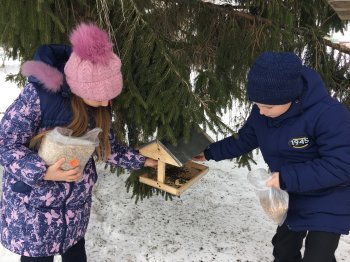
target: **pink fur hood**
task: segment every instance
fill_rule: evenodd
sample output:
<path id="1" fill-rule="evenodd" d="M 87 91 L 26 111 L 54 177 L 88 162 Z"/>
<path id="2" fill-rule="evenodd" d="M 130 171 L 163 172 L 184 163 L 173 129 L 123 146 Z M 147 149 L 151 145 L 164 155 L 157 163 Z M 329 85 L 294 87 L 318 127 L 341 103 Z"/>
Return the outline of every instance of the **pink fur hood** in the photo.
<path id="1" fill-rule="evenodd" d="M 45 63 L 40 61 L 36 61 L 32 60 L 33 61 L 28 61 L 23 64 L 22 67 L 21 71 L 23 75 L 27 77 L 32 76 L 36 78 L 39 82 L 43 84 L 46 89 L 54 93 L 59 91 L 61 87 L 62 83 L 63 85 L 64 76 L 59 70 Z"/>

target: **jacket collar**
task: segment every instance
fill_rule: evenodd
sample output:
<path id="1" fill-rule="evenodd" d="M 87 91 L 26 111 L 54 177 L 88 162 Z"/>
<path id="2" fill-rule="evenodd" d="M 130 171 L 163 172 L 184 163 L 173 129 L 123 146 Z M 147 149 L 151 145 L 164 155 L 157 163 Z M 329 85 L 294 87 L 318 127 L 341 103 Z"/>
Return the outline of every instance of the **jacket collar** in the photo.
<path id="1" fill-rule="evenodd" d="M 269 127 L 277 127 L 281 126 L 284 122 L 286 120 L 302 114 L 303 112 L 303 108 L 302 103 L 300 99 L 295 99 L 297 100 L 293 101 L 289 109 L 283 114 L 275 118 L 271 118 L 267 117 L 268 128 Z"/>

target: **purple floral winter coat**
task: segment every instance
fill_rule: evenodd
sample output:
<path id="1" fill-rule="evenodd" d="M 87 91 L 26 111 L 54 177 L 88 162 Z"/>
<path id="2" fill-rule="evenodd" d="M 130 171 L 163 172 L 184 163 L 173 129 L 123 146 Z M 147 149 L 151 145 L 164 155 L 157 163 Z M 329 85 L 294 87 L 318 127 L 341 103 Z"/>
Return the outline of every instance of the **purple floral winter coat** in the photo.
<path id="1" fill-rule="evenodd" d="M 82 181 L 73 183 L 42 180 L 47 168 L 36 152 L 29 149 L 28 144 L 31 138 L 39 132 L 43 131 L 41 124 L 43 114 L 41 106 L 41 102 L 34 84 L 28 83 L 20 95 L 7 110 L 1 122 L 0 129 L 0 163 L 4 168 L 2 186 L 3 192 L 0 207 L 0 225 L 1 243 L 8 249 L 17 254 L 34 257 L 55 255 L 64 253 L 85 235 L 89 221 L 92 197 L 92 190 L 97 178 L 94 161 L 92 157 L 84 168 Z M 112 154 L 109 158 L 108 162 L 113 165 L 129 169 L 138 169 L 143 166 L 145 158 L 133 150 L 121 146 L 115 143 L 114 138 L 111 132 L 110 138 Z M 18 191 L 18 182 L 27 187 Z M 39 63 L 37 70 L 41 75 Z"/>

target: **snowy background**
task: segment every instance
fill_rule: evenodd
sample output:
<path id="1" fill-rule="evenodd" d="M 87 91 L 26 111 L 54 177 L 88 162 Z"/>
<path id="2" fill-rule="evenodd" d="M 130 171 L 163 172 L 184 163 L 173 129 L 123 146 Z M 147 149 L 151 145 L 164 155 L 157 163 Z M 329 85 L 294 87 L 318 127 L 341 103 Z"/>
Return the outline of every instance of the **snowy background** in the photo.
<path id="1" fill-rule="evenodd" d="M 93 207 L 88 232 L 86 236 L 86 245 L 89 262 L 132 262 L 136 261 L 167 262 L 200 262 L 218 261 L 223 262 L 266 262 L 273 261 L 271 240 L 275 232 L 276 227 L 265 214 L 262 209 L 252 187 L 247 180 L 248 168 L 238 168 L 234 161 L 224 161 L 218 162 L 210 161 L 205 163 L 209 168 L 209 172 L 199 181 L 182 194 L 180 198 L 175 198 L 171 201 L 166 201 L 161 197 L 156 196 L 135 204 L 130 193 L 126 193 L 124 184 L 128 174 L 117 176 L 106 172 L 102 167 L 98 168 L 99 178 L 93 193 Z M 5 75 L 9 73 L 18 73 L 19 62 L 6 60 L 5 67 L 0 67 L 0 112 L 4 112 L 21 91 L 12 83 L 5 82 Z M 350 261 L 350 235 L 341 237 L 336 256 L 338 261 Z M 0 262 L 19 262 L 19 256 L 12 253 L 0 245 Z M 258 166 L 252 168 L 266 167 L 260 155 L 257 155 Z M 55 262 L 61 261 L 60 257 L 56 257 Z"/>

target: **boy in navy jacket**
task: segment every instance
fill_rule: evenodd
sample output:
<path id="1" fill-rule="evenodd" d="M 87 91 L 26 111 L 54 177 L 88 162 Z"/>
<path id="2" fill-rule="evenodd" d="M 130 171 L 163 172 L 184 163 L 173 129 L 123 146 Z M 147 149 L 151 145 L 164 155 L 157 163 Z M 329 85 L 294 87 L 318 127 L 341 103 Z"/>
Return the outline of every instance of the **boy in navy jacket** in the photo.
<path id="1" fill-rule="evenodd" d="M 298 261 L 311 262 L 327 262 L 336 261 L 334 254 L 341 234 L 348 234 L 350 227 L 350 113 L 343 105 L 328 94 L 319 74 L 313 70 L 302 65 L 301 61 L 295 54 L 286 52 L 265 52 L 257 58 L 248 75 L 247 93 L 250 101 L 254 103 L 251 113 L 244 126 L 240 129 L 236 138 L 232 136 L 212 144 L 201 154 L 194 159 L 199 160 L 213 160 L 218 161 L 237 157 L 259 147 L 273 175 L 266 185 L 286 190 L 289 194 L 289 208 L 286 220 L 282 226 L 278 227 L 275 235 L 272 240 L 274 248 L 273 253 L 276 262 Z M 302 259 L 300 251 L 305 238 L 305 251 Z"/>

